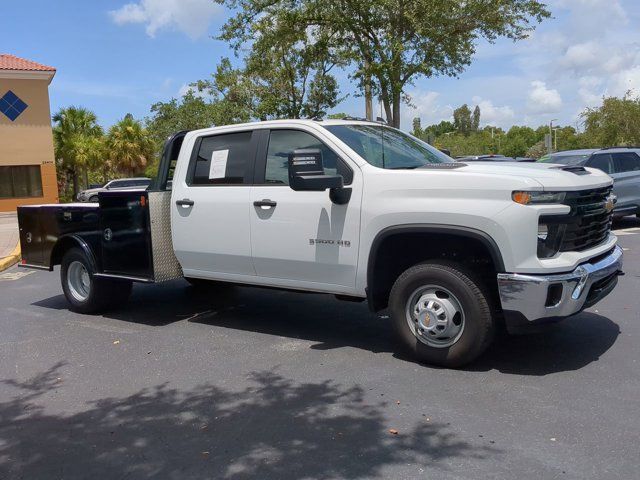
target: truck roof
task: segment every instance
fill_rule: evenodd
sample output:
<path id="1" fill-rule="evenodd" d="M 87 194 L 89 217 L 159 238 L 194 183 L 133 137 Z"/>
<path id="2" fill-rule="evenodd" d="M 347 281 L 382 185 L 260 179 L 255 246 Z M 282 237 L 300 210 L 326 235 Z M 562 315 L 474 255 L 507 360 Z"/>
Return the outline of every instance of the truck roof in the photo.
<path id="1" fill-rule="evenodd" d="M 385 123 L 355 119 L 331 119 L 323 120 L 301 119 L 282 119 L 280 120 L 275 120 L 259 121 L 237 124 L 232 124 L 219 126 L 215 126 L 203 129 L 194 130 L 190 133 L 214 132 L 220 130 L 231 128 L 240 128 L 244 127 L 255 128 L 267 128 L 273 126 L 277 126 L 285 124 L 289 125 L 293 124 L 314 126 L 318 125 L 322 126 L 339 125 L 357 125 L 355 124 L 370 125 L 387 126 Z"/>

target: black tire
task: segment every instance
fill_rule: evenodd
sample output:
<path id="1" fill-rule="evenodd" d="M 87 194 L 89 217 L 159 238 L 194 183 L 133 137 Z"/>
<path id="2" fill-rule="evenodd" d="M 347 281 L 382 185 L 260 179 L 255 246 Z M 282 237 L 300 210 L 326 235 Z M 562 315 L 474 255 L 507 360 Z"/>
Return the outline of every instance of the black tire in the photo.
<path id="1" fill-rule="evenodd" d="M 495 332 L 495 324 L 492 314 L 489 301 L 490 296 L 485 292 L 483 282 L 473 279 L 474 275 L 462 266 L 453 262 L 441 261 L 432 262 L 413 266 L 400 275 L 394 284 L 390 293 L 389 306 L 393 323 L 401 343 L 415 359 L 428 364 L 452 368 L 460 367 L 473 361 L 490 345 Z M 408 315 L 408 304 L 415 293 L 427 285 L 446 289 L 452 294 L 464 313 L 461 331 L 456 337 L 449 340 L 453 344 L 444 346 L 434 346 L 421 341 L 409 326 Z M 424 331 L 423 338 L 429 337 Z M 417 323 L 415 329 L 419 330 Z"/>
<path id="2" fill-rule="evenodd" d="M 89 202 L 92 203 L 98 203 L 99 200 L 98 196 L 92 196 L 89 198 Z"/>
<path id="3" fill-rule="evenodd" d="M 61 282 L 64 294 L 72 311 L 86 314 L 99 312 L 111 306 L 118 306 L 127 301 L 132 289 L 132 281 L 103 279 L 94 277 L 95 269 L 93 263 L 87 257 L 83 250 L 79 248 L 71 248 L 64 255 L 61 262 Z M 82 265 L 88 274 L 85 295 L 81 295 L 78 289 L 74 290 L 73 283 L 69 277 L 74 275 L 70 270 L 77 270 L 79 267 L 73 263 Z"/>

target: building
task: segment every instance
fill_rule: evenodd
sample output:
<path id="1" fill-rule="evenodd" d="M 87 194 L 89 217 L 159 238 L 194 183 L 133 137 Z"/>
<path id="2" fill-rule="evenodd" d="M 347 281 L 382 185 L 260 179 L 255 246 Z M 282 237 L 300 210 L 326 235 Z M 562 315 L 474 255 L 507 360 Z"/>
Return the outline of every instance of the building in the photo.
<path id="1" fill-rule="evenodd" d="M 48 87 L 56 72 L 54 68 L 7 54 L 0 54 L 0 212 L 14 211 L 18 205 L 58 202 L 58 196 Z"/>

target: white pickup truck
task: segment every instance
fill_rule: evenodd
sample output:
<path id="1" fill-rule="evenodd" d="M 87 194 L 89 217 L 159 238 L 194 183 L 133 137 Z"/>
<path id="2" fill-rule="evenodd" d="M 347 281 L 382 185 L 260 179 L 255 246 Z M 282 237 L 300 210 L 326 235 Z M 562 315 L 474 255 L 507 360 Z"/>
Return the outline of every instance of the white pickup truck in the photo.
<path id="1" fill-rule="evenodd" d="M 473 360 L 486 349 L 500 323 L 515 332 L 557 321 L 589 307 L 613 291 L 622 268 L 622 252 L 610 230 L 614 203 L 611 178 L 597 169 L 546 164 L 457 162 L 412 136 L 380 124 L 357 121 L 286 120 L 228 126 L 178 133 L 168 140 L 156 179 L 147 192 L 101 192 L 98 203 L 30 206 L 18 209 L 24 266 L 50 270 L 59 263 L 63 290 L 73 311 L 88 313 L 111 307 L 121 307 L 131 292 L 131 282 L 155 282 L 184 277 L 190 282 L 217 281 L 333 294 L 344 300 L 367 300 L 372 312 L 388 309 L 402 345 L 421 361 L 455 368 Z"/>

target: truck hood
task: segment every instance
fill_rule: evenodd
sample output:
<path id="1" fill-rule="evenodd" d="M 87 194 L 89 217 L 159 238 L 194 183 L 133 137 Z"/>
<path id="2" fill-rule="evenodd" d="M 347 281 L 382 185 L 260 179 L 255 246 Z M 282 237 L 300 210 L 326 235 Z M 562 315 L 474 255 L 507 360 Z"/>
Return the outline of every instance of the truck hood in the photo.
<path id="1" fill-rule="evenodd" d="M 539 183 L 543 189 L 556 190 L 579 190 L 591 188 L 597 188 L 611 185 L 613 180 L 605 173 L 600 170 L 586 167 L 568 167 L 564 165 L 545 163 L 513 162 L 469 162 L 463 167 L 453 170 L 455 171 L 476 174 L 508 176 L 532 179 Z"/>

